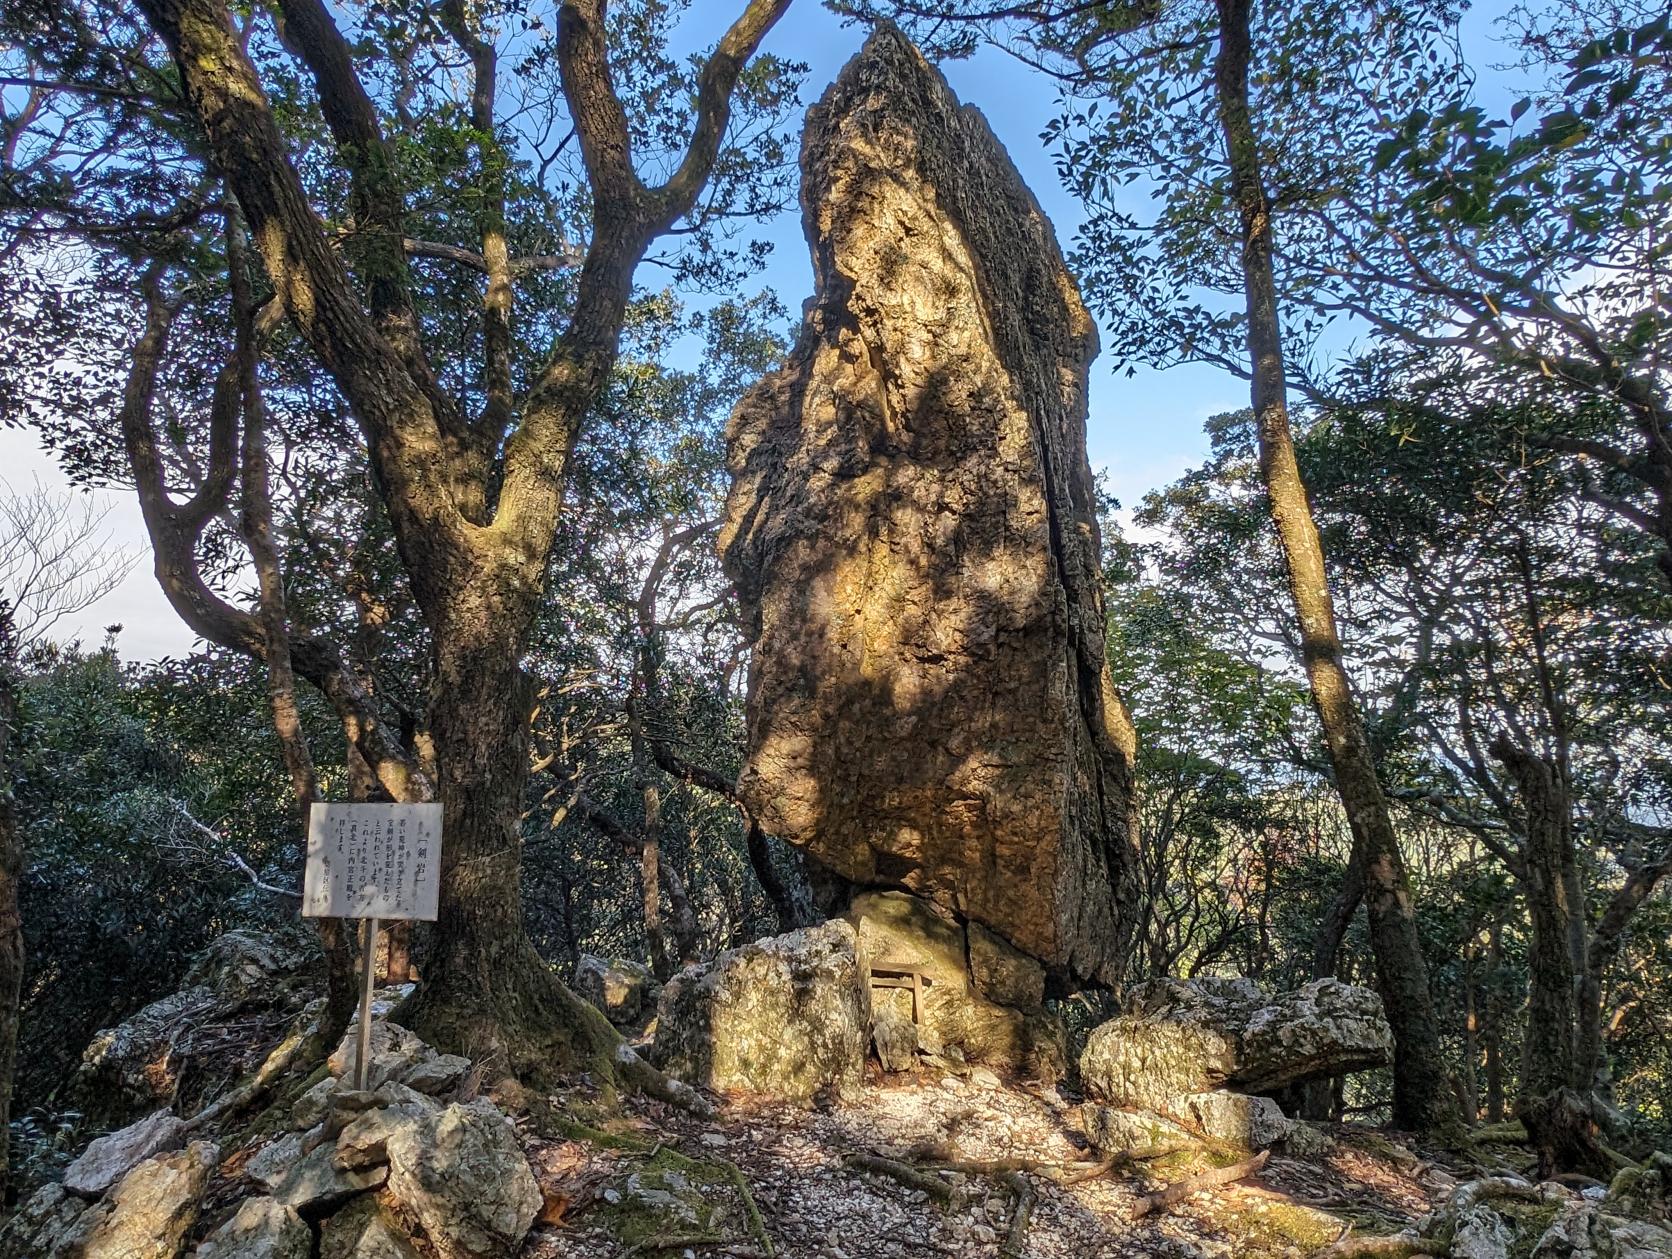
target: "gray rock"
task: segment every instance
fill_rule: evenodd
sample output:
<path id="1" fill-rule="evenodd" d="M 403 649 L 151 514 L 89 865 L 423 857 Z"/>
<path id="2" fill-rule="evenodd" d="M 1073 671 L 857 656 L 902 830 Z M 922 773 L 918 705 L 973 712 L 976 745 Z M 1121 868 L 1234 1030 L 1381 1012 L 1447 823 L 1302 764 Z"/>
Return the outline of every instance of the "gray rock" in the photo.
<path id="1" fill-rule="evenodd" d="M 256 1197 L 244 1201 L 234 1215 L 211 1234 L 194 1252 L 194 1259 L 309 1259 L 313 1241 L 311 1230 L 296 1211 L 269 1197 Z"/>
<path id="2" fill-rule="evenodd" d="M 419 1119 L 429 1111 L 429 1107 L 407 1103 L 365 1110 L 344 1127 L 336 1142 L 333 1160 L 335 1166 L 344 1171 L 357 1171 L 382 1165 L 388 1161 L 387 1140 L 398 1128 Z"/>
<path id="3" fill-rule="evenodd" d="M 84 1051 L 74 1085 L 74 1096 L 83 1111 L 95 1121 L 117 1127 L 176 1099 L 184 1058 L 176 1046 L 181 1029 L 228 1021 L 255 1010 L 301 1012 L 319 983 L 322 969 L 320 954 L 309 933 L 234 931 L 219 937 L 196 957 L 181 989 L 149 1004 L 117 1025 L 98 1031 Z M 217 1069 L 202 1073 L 213 1079 Z"/>
<path id="4" fill-rule="evenodd" d="M 59 1183 L 48 1183 L 25 1200 L 13 1216 L 0 1227 L 0 1259 L 56 1259 L 67 1252 L 66 1240 L 78 1233 L 77 1223 L 90 1211 L 87 1202 L 67 1192 Z"/>
<path id="5" fill-rule="evenodd" d="M 909 1012 L 901 1010 L 891 994 L 873 993 L 872 1041 L 882 1068 L 890 1073 L 910 1070 L 916 1065 L 919 1043 L 917 1027 L 912 1023 Z"/>
<path id="6" fill-rule="evenodd" d="M 603 1012 L 613 1025 L 625 1028 L 635 1026 L 642 1015 L 654 1006 L 656 983 L 651 971 L 639 962 L 618 958 L 606 959 L 584 952 L 578 959 L 574 978 L 576 991 Z"/>
<path id="7" fill-rule="evenodd" d="M 350 1170 L 337 1167 L 334 1162 L 335 1147 L 317 1131 L 307 1134 L 289 1133 L 261 1151 L 245 1165 L 245 1174 L 281 1203 L 305 1214 L 316 1215 L 329 1210 L 363 1191 L 383 1184 L 388 1176 L 387 1168 L 381 1166 Z"/>
<path id="8" fill-rule="evenodd" d="M 444 1259 L 508 1259 L 516 1253 L 541 1207 L 542 1195 L 508 1121 L 488 1100 L 478 1099 L 466 1105 L 455 1104 L 427 1112 L 391 1133 L 387 1140 L 389 1193 L 421 1226 L 428 1241 Z"/>
<path id="9" fill-rule="evenodd" d="M 1082 1080 L 1089 1094 L 1120 1105 L 1165 1109 L 1172 1099 L 1228 1086 L 1248 1092 L 1266 1092 L 1287 1085 L 1385 1064 L 1391 1058 L 1392 1038 L 1376 993 L 1334 980 L 1318 980 L 1292 992 L 1269 996 L 1247 979 L 1161 980 L 1137 985 L 1129 997 L 1128 1012 L 1094 1030 L 1081 1057 Z"/>
<path id="10" fill-rule="evenodd" d="M 808 116 L 802 146 L 802 207 L 817 278 L 801 334 L 785 365 L 752 388 L 734 410 L 726 435 L 732 484 L 719 543 L 753 645 L 748 688 L 748 752 L 738 791 L 765 830 L 803 848 L 852 883 L 897 885 L 989 927 L 1026 953 L 1077 975 L 1118 983 L 1135 908 L 1135 735 L 1106 668 L 1094 484 L 1085 451 L 1086 389 L 1097 336 L 1046 218 L 991 130 L 897 29 L 879 27 Z"/>
<path id="11" fill-rule="evenodd" d="M 159 1155 L 141 1163 L 128 1172 L 101 1203 L 85 1212 L 76 1223 L 70 1253 L 81 1259 L 180 1259 L 187 1237 L 198 1216 L 204 1191 L 220 1155 L 216 1144 L 197 1140 L 182 1150 Z"/>
<path id="12" fill-rule="evenodd" d="M 460 1085 L 473 1065 L 468 1058 L 450 1054 L 439 1054 L 434 1057 L 414 1064 L 399 1077 L 398 1082 L 422 1094 L 436 1096 L 451 1092 Z"/>
<path id="13" fill-rule="evenodd" d="M 182 1148 L 185 1143 L 187 1129 L 183 1120 L 166 1111 L 158 1111 L 127 1127 L 94 1140 L 66 1170 L 63 1183 L 66 1190 L 86 1198 L 98 1198 L 137 1164 L 154 1155 Z"/>
<path id="14" fill-rule="evenodd" d="M 855 1090 L 861 1083 L 870 1023 L 869 994 L 857 953 L 857 936 L 851 923 L 835 921 L 764 940 L 718 955 L 709 965 L 688 967 L 663 987 L 658 1010 L 653 1057 L 664 1069 L 693 1086 L 751 1092 L 804 1102 L 826 1087 Z"/>
<path id="15" fill-rule="evenodd" d="M 312 1086 L 301 1095 L 292 1106 L 292 1125 L 298 1130 L 305 1130 L 314 1127 L 324 1120 L 330 1108 L 333 1095 L 337 1091 L 338 1077 L 328 1076 Z"/>
<path id="16" fill-rule="evenodd" d="M 1293 1130 L 1293 1122 L 1285 1117 L 1277 1103 L 1270 1098 L 1223 1091 L 1212 1091 L 1171 1099 L 1166 1112 L 1210 1138 L 1250 1151 L 1262 1150 L 1287 1139 Z"/>
<path id="17" fill-rule="evenodd" d="M 1514 1231 L 1496 1211 L 1483 1204 L 1476 1204 L 1459 1213 L 1450 1249 L 1452 1259 L 1507 1259 L 1514 1237 Z"/>
<path id="18" fill-rule="evenodd" d="M 420 1065 L 436 1058 L 437 1053 L 410 1030 L 374 1016 L 370 1041 L 370 1062 L 366 1088 L 374 1090 L 387 1081 L 401 1079 Z M 326 1063 L 329 1071 L 337 1077 L 352 1076 L 357 1062 L 359 1029 L 357 1016 Z"/>
<path id="19" fill-rule="evenodd" d="M 321 1229 L 320 1259 L 423 1259 L 399 1223 L 373 1194 L 355 1200 L 325 1221 Z"/>
<path id="20" fill-rule="evenodd" d="M 271 1002 L 276 986 L 308 990 L 322 975 L 323 959 L 314 937 L 308 932 L 270 932 L 235 930 L 221 935 L 197 955 L 185 978 L 185 986 L 205 986 L 223 1000 Z"/>
<path id="21" fill-rule="evenodd" d="M 1303 1158 L 1320 1156 L 1329 1152 L 1335 1148 L 1335 1141 L 1324 1129 L 1312 1123 L 1297 1119 L 1289 1119 L 1290 1130 L 1283 1140 L 1284 1151 L 1291 1156 Z"/>
<path id="22" fill-rule="evenodd" d="M 1166 1147 L 1194 1141 L 1194 1137 L 1182 1127 L 1168 1119 L 1147 1111 L 1132 1111 L 1088 1103 L 1082 1110 L 1081 1121 L 1086 1135 L 1093 1145 L 1105 1153 L 1119 1155 L 1154 1147 Z"/>
<path id="23" fill-rule="evenodd" d="M 1252 1013 L 1243 1028 L 1239 1063 L 1233 1078 L 1238 1087 L 1254 1092 L 1269 1092 L 1293 1084 L 1387 1065 L 1392 1058 L 1393 1038 L 1379 995 L 1370 989 L 1323 978 L 1275 997 Z"/>

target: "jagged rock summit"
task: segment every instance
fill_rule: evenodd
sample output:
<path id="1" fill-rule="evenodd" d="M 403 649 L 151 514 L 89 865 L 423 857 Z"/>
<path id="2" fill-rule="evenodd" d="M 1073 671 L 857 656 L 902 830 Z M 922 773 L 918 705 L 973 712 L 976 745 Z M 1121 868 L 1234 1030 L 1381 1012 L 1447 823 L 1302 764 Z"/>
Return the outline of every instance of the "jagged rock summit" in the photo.
<path id="1" fill-rule="evenodd" d="M 720 546 L 753 633 L 748 756 L 740 791 L 762 824 L 858 885 L 903 887 L 991 930 L 1047 964 L 1108 983 L 1118 979 L 1134 858 L 1131 724 L 1106 672 L 1093 481 L 1085 453 L 1086 379 L 1097 336 L 1045 217 L 979 111 L 960 106 L 942 77 L 897 29 L 881 26 L 808 116 L 802 155 L 802 203 L 817 285 L 791 358 L 739 402 L 728 431 L 731 490 Z"/>

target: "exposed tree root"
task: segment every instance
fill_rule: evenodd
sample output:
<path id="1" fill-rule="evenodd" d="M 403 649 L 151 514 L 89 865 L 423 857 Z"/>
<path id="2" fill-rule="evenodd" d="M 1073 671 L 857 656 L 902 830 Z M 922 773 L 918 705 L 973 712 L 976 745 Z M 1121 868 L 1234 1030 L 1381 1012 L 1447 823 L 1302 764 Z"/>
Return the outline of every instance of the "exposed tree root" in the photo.
<path id="1" fill-rule="evenodd" d="M 1411 1229 L 1391 1236 L 1355 1235 L 1349 1231 L 1335 1242 L 1313 1253 L 1310 1259 L 1406 1259 L 1413 1255 L 1443 1255 L 1447 1248 L 1436 1241 L 1422 1237 Z"/>
<path id="2" fill-rule="evenodd" d="M 864 1171 L 888 1177 L 914 1190 L 923 1192 L 944 1204 L 952 1203 L 955 1187 L 939 1177 L 925 1172 L 907 1163 L 869 1152 L 857 1152 L 847 1158 L 849 1165 Z"/>
<path id="3" fill-rule="evenodd" d="M 1011 1171 L 1002 1174 L 1000 1178 L 1013 1195 L 1015 1202 L 1006 1238 L 999 1251 L 1000 1259 L 1020 1259 L 1027 1229 L 1037 1196 L 1021 1172 Z"/>
<path id="4" fill-rule="evenodd" d="M 1213 1169 L 1189 1178 L 1171 1183 L 1139 1200 L 1134 1206 L 1131 1218 L 1136 1221 L 1156 1211 L 1163 1210 L 1203 1190 L 1236 1181 L 1261 1169 L 1269 1159 L 1269 1151 L 1262 1151 L 1253 1157 L 1228 1167 Z"/>
<path id="5" fill-rule="evenodd" d="M 324 1058 L 334 1046 L 328 1045 L 318 1031 L 307 1032 L 307 1018 L 303 1016 L 298 1018 L 284 1038 L 269 1054 L 258 1070 L 186 1121 L 185 1130 L 190 1133 L 241 1115 L 261 1103 L 279 1082 L 298 1064 L 305 1065 Z"/>

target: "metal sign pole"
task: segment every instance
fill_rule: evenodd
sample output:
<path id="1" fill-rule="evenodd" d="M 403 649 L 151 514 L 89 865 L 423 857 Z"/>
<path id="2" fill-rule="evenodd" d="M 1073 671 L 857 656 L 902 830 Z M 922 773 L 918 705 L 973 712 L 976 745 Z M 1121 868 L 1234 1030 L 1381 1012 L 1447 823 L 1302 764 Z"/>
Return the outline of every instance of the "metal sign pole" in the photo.
<path id="1" fill-rule="evenodd" d="M 377 918 L 364 919 L 365 925 L 357 1050 L 354 1080 L 356 1090 L 363 1091 L 367 1088 L 371 1040 L 372 998 L 374 985 L 375 955 L 380 923 Z"/>

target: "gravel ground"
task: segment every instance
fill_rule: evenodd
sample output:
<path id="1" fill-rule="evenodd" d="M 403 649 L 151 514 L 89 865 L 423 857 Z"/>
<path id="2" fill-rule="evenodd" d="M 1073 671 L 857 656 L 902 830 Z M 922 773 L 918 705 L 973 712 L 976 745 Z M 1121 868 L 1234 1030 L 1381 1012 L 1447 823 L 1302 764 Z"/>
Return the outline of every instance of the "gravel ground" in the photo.
<path id="1" fill-rule="evenodd" d="M 530 1141 L 530 1156 L 547 1194 L 547 1224 L 534 1231 L 524 1259 L 624 1259 L 628 1255 L 765 1256 L 768 1252 L 730 1178 L 735 1167 L 749 1187 L 773 1255 L 782 1259 L 893 1259 L 925 1255 L 1017 1259 L 1091 1259 L 1102 1256 L 1167 1256 L 1179 1259 L 1237 1259 L 1253 1255 L 1302 1256 L 1314 1247 L 1295 1236 L 1333 1238 L 1353 1215 L 1398 1227 L 1422 1214 L 1446 1177 L 1402 1148 L 1378 1140 L 1367 1153 L 1342 1129 L 1334 1149 L 1310 1160 L 1275 1158 L 1255 1178 L 1196 1195 L 1168 1211 L 1133 1222 L 1133 1207 L 1144 1193 L 1193 1169 L 1173 1162 L 1152 1179 L 1124 1169 L 1067 1185 L 1040 1171 L 1024 1176 L 1035 1199 L 1018 1251 L 1003 1250 L 1017 1201 L 1015 1176 L 950 1174 L 954 1200 L 944 1206 L 922 1190 L 849 1165 L 856 1152 L 912 1161 L 934 1146 L 936 1157 L 976 1163 L 1016 1157 L 1069 1166 L 1095 1159 L 1078 1130 L 1078 1108 L 1053 1090 L 1003 1084 L 991 1073 L 878 1081 L 857 1098 L 810 1111 L 733 1099 L 710 1123 L 646 1100 L 632 1100 L 620 1132 L 637 1148 L 616 1151 L 585 1140 Z"/>

